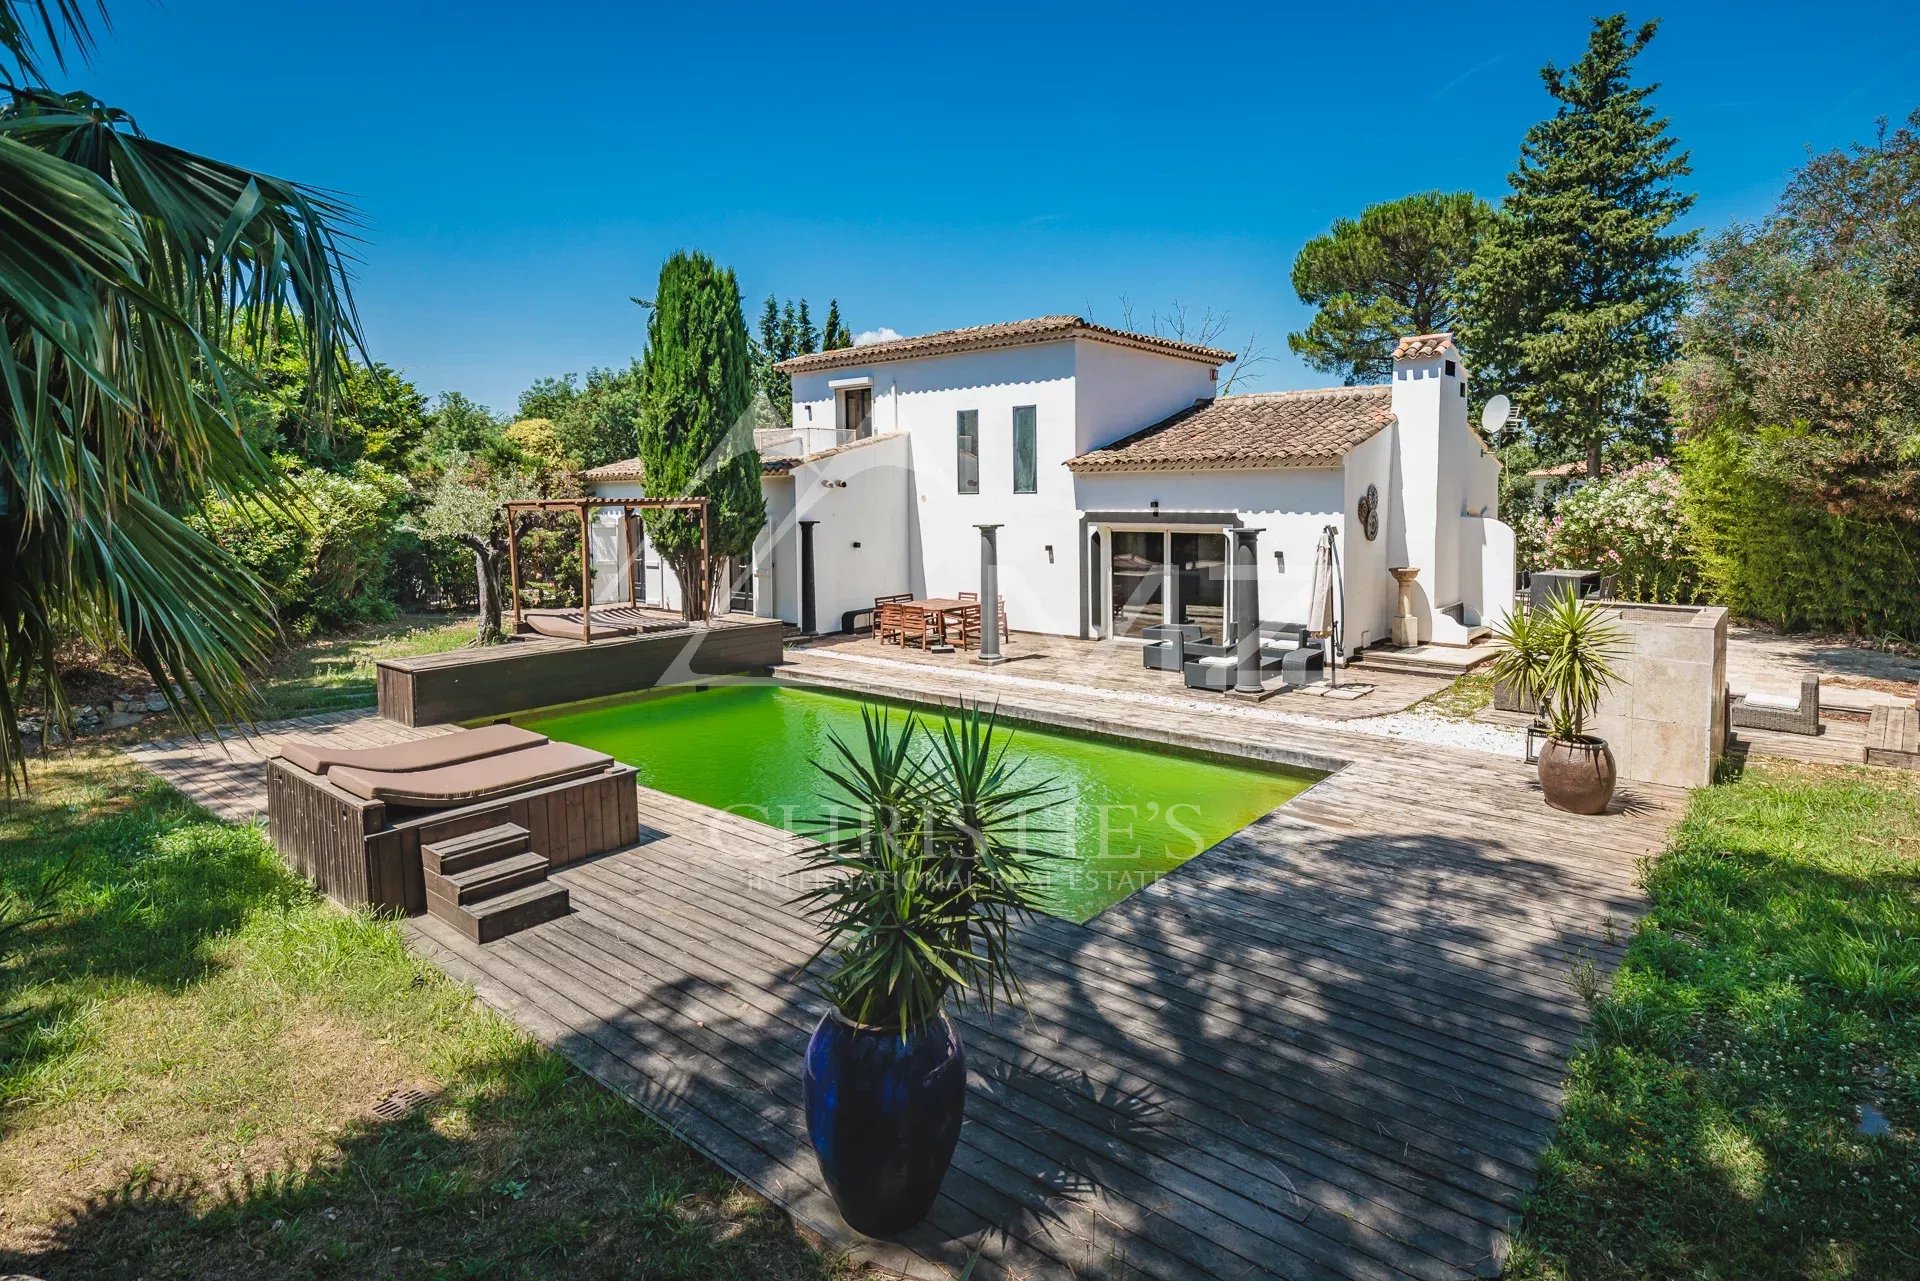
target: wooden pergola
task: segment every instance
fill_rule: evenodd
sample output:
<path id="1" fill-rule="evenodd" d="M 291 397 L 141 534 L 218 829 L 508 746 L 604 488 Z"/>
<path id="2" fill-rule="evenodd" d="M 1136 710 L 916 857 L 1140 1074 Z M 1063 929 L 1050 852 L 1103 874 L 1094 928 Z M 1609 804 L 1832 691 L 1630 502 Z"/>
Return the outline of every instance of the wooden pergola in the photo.
<path id="1" fill-rule="evenodd" d="M 700 523 L 700 544 L 698 566 L 698 590 L 690 592 L 688 583 L 680 585 L 692 619 L 707 619 L 711 586 L 710 526 L 710 500 L 706 498 L 589 498 L 510 501 L 501 507 L 507 524 L 509 564 L 514 627 L 517 634 L 522 620 L 519 579 L 517 514 L 524 511 L 577 511 L 580 536 L 581 640 L 590 644 L 592 636 L 591 558 L 588 529 L 592 509 L 621 508 L 629 572 L 629 607 L 638 607 L 638 599 L 632 567 L 636 560 L 633 515 L 636 510 L 698 511 Z"/>

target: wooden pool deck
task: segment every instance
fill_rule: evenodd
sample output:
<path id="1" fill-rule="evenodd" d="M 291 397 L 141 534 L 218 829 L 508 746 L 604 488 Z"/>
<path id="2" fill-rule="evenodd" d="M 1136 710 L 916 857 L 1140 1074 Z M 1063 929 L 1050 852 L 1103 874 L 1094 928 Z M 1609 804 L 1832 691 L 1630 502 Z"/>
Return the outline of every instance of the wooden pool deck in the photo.
<path id="1" fill-rule="evenodd" d="M 1201 743 L 1345 765 L 1300 797 L 1084 925 L 1038 919 L 1017 934 L 1028 1008 L 962 1018 L 969 1059 L 969 1114 L 953 1170 L 931 1220 L 897 1243 L 860 1239 L 839 1222 L 815 1170 L 801 1112 L 800 1051 L 824 1007 L 802 967 L 815 937 L 789 903 L 802 884 L 791 835 L 641 788 L 641 844 L 553 874 L 572 894 L 573 913 L 483 948 L 424 917 L 408 922 L 409 941 L 508 1017 L 634 1102 L 834 1246 L 898 1274 L 952 1278 L 978 1250 L 978 1275 L 1183 1278 L 1446 1278 L 1495 1275 L 1559 1108 L 1562 1072 L 1586 1017 L 1570 976 L 1586 960 L 1610 972 L 1642 908 L 1635 861 L 1659 851 L 1684 799 L 1679 791 L 1631 784 L 1611 814 L 1585 820 L 1548 811 L 1520 762 L 1229 713 L 1229 709 L 1087 699 L 956 668 L 897 674 L 798 654 L 783 671 L 789 679 L 924 698 L 986 695 L 1012 714 L 1070 724 L 1077 720 L 1186 747 Z M 194 794 L 194 772 L 176 755 L 149 762 Z M 367 717 L 355 733 L 413 734 Z"/>

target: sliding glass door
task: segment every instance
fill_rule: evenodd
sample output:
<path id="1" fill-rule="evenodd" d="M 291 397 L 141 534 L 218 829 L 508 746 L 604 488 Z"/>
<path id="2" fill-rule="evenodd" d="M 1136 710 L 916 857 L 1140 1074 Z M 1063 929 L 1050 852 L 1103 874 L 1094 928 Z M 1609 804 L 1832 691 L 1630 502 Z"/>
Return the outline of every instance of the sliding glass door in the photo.
<path id="1" fill-rule="evenodd" d="M 1111 635 L 1115 637 L 1141 637 L 1148 626 L 1164 622 L 1166 553 L 1164 532 L 1159 531 L 1112 530 L 1109 541 L 1110 555 Z"/>
<path id="2" fill-rule="evenodd" d="M 1110 609 L 1109 636 L 1141 638 L 1147 627 L 1169 621 L 1198 624 L 1204 639 L 1218 644 L 1225 632 L 1227 543 L 1224 533 L 1154 530 L 1110 529 L 1107 536 Z"/>

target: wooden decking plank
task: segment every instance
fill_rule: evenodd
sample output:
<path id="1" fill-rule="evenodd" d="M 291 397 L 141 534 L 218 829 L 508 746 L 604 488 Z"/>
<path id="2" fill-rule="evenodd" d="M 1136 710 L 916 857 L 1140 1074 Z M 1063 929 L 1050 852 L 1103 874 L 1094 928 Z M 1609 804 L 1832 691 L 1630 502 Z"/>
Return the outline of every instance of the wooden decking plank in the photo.
<path id="1" fill-rule="evenodd" d="M 1163 1218 L 1209 1239 L 1225 1242 L 1251 1263 L 1276 1246 L 1296 1256 L 1289 1275 L 1326 1275 L 1314 1263 L 1327 1261 L 1327 1239 L 1317 1232 L 1302 1231 L 1297 1219 L 1282 1215 L 1186 1168 L 1126 1143 L 1043 1100 L 1015 1090 L 1009 1098 L 984 1097 L 977 1090 L 969 1121 L 992 1129 L 1030 1154 L 1011 1158 L 1016 1162 L 1052 1157 L 1070 1170 L 1085 1173 L 1100 1191 L 1130 1197 L 1150 1236 Z M 790 1001 L 753 1024 L 758 1031 L 771 1019 L 785 1029 L 774 1033 L 783 1069 L 798 1061 L 797 1051 L 826 1007 L 816 997 L 804 1016 L 796 1017 Z M 1175 1237 L 1160 1239 L 1161 1245 L 1208 1269 L 1208 1275 L 1231 1275 L 1245 1266 L 1202 1245 Z M 621 965 L 609 952 L 594 952 L 606 942 L 576 928 L 570 935 L 574 959 L 585 965 Z M 1070 1140 L 1074 1152 L 1036 1152 L 1024 1141 L 1029 1133 L 1057 1134 Z M 1389 1243 L 1374 1243 L 1374 1249 L 1400 1255 L 1397 1264 L 1411 1275 L 1434 1275 L 1433 1270 Z M 712 1015 L 734 1021 L 747 1021 L 738 1013 L 708 1005 Z M 1395 1276 L 1393 1269 L 1373 1268 L 1345 1275 Z M 980 1143 L 981 1132 L 969 1129 L 962 1141 Z M 1357 1244 L 1351 1239 L 1337 1243 L 1346 1250 Z M 1176 1198 L 1158 1197 L 1157 1192 L 1176 1192 Z M 617 983 L 624 975 L 610 970 Z M 553 941 L 550 930 L 541 941 Z M 1115 1217 L 1111 1207 L 1101 1213 Z"/>
<path id="2" fill-rule="evenodd" d="M 803 1178 L 809 1173 L 813 1157 L 800 1138 L 804 1133 L 797 1093 L 779 1093 L 769 1087 L 783 1070 L 775 1064 L 759 1064 L 737 1053 L 718 1057 L 699 1049 L 701 1041 L 713 1045 L 720 1039 L 697 1026 L 675 1029 L 657 1020 L 677 1014 L 675 1001 L 664 1001 L 660 1012 L 644 1012 L 625 999 L 629 991 L 598 985 L 575 964 L 557 965 L 543 955 L 540 926 L 497 946 L 503 960 L 599 1021 L 588 1034 L 603 1045 L 612 1040 L 634 1048 L 614 1051 L 631 1060 L 636 1052 L 680 1074 L 728 1083 L 722 1110 L 736 1130 Z M 921 1235 L 965 1236 L 1029 1216 L 1041 1222 L 1055 1216 L 1038 1184 L 1024 1199 L 1006 1186 L 1010 1179 L 1020 1190 L 1027 1175 L 976 1153 L 957 1160 L 940 1207 Z M 1168 1256 L 1135 1246 L 1135 1261 L 1149 1260 L 1148 1274 L 1173 1278 L 1191 1275 Z M 675 1051 L 695 1057 L 698 1074 L 679 1061 Z M 740 1099 L 767 1099 L 764 1109 L 749 1108 Z M 1023 1247 L 1015 1251 L 1031 1265 L 1035 1251 Z M 842 1239 L 851 1234 L 841 1225 L 835 1235 Z M 1083 1261 L 1067 1256 L 1059 1261 L 1079 1264 Z"/>
<path id="3" fill-rule="evenodd" d="M 843 1239 L 847 1231 L 823 1186 L 732 1128 L 739 1105 L 724 1110 L 731 1120 L 717 1121 L 702 1108 L 707 1099 L 693 1097 L 684 1074 L 648 1056 L 608 1048 L 592 1030 L 603 1028 L 605 1022 L 526 973 L 497 949 L 470 943 L 439 922 L 424 916 L 409 922 L 409 933 L 432 944 L 435 961 L 541 1041 L 658 1119 L 673 1133 L 693 1143 L 726 1170 L 779 1203 L 800 1222 L 827 1239 Z M 881 1265 L 928 1278 L 949 1276 L 915 1251 L 883 1243 L 873 1243 Z M 629 1039 L 611 1037 L 616 1044 L 628 1049 Z M 680 1113 L 664 1106 L 670 1102 L 687 1111 Z"/>
<path id="4" fill-rule="evenodd" d="M 1412 1060 L 1412 1072 L 1441 1072 L 1455 1076 L 1465 1074 L 1469 1088 L 1489 1099 L 1498 1113 L 1505 1111 L 1513 1090 L 1538 1098 L 1540 1115 L 1553 1116 L 1558 1097 L 1557 1079 L 1534 1081 L 1469 1062 L 1444 1047 L 1432 1049 L 1420 1039 L 1405 1036 L 1392 1018 L 1372 1021 L 1353 1017 L 1324 1003 L 1296 1002 L 1311 1007 L 1313 1026 L 1344 1026 L 1397 1060 Z M 1054 935 L 1068 935 L 1084 927 L 1037 922 L 1021 931 L 1021 942 L 1090 974 L 1091 967 L 1079 966 L 1081 949 L 1072 939 L 1060 943 Z M 1258 1011 L 1238 1012 L 1229 1010 L 1227 1017 L 1261 1035 L 1278 1038 L 1299 1035 L 1286 1024 L 1266 1019 Z M 1142 989 L 1122 978 L 1120 991 L 1139 1001 Z M 1195 1005 L 1176 988 L 1168 1001 Z M 1269 989 L 1275 999 L 1283 1003 L 1294 999 L 1279 989 Z M 684 865 L 675 869 L 662 869 L 661 876 L 690 870 Z M 1157 972 L 1163 977 L 1180 974 L 1168 968 Z"/>
<path id="5" fill-rule="evenodd" d="M 1378 1203 L 1353 1196 L 1299 1168 L 1283 1168 L 1258 1158 L 1236 1166 L 1217 1152 L 1222 1135 L 1206 1133 L 1181 1117 L 1177 1133 L 1157 1124 L 1153 1129 L 1159 1141 L 1146 1150 L 1149 1160 L 1172 1162 L 1236 1197 L 1235 1184 L 1245 1186 L 1249 1175 L 1278 1193 L 1299 1196 L 1299 1184 L 1309 1184 L 1332 1211 L 1315 1217 L 1318 1234 L 1327 1236 L 1327 1218 L 1344 1225 L 1362 1205 L 1392 1219 L 1393 1239 L 1413 1242 L 1432 1255 L 1450 1257 L 1449 1276 L 1486 1254 L 1484 1239 L 1477 1243 L 1437 1230 Z M 645 913 L 629 915 L 617 905 L 629 897 L 624 886 L 595 884 L 594 892 L 575 895 L 581 917 L 621 944 L 669 965 L 686 936 L 662 929 L 658 919 Z M 728 954 L 711 957 L 730 980 L 722 985 L 729 997 L 776 1017 L 786 1017 L 793 1045 L 803 1044 L 814 1022 L 827 1008 L 823 999 L 796 984 L 782 984 L 779 989 L 763 988 L 765 976 L 739 967 Z M 1016 1091 L 1033 1089 L 1022 1084 L 1020 1057 L 1037 1058 L 1033 1051 L 1003 1038 L 988 1020 L 968 1020 L 966 1035 L 971 1060 L 977 1069 L 985 1051 L 1009 1074 L 1003 1085 Z M 1070 1091 L 1055 1090 L 1037 1094 L 1048 1106 L 1069 1108 L 1079 1124 L 1096 1126 L 1111 1138 L 1112 1113 L 1080 1099 Z M 1389 1260 L 1401 1253 L 1393 1245 L 1367 1244 L 1340 1233 L 1337 1238 Z M 1084 1059 L 1074 1066 L 1048 1059 L 1065 1071 L 1081 1071 L 1088 1065 Z M 592 932 L 575 931 L 583 945 L 597 942 Z M 1423 1268 L 1402 1258 L 1399 1265 L 1417 1273 Z M 787 1017 L 796 1008 L 804 1008 L 805 1018 Z M 597 882 L 615 878 L 582 877 Z M 1135 1088 L 1152 1088 L 1143 1080 Z"/>
<path id="6" fill-rule="evenodd" d="M 1226 1070 L 1215 1055 L 1204 1061 L 1185 1059 L 1157 1033 L 1127 1027 L 1124 1011 L 1106 1027 L 1088 1021 L 1068 1003 L 1054 1006 L 1034 998 L 1049 990 L 1029 986 L 1029 1008 L 1057 1019 L 1060 1028 L 1109 1040 L 1111 1052 L 1134 1055 L 1135 1061 L 1177 1064 L 1181 1074 L 1194 1077 L 1198 1089 L 1220 1091 L 1322 1136 L 1353 1160 L 1361 1151 L 1415 1168 L 1496 1204 L 1509 1204 L 1524 1192 L 1529 1179 L 1514 1176 L 1510 1162 L 1491 1170 L 1483 1168 L 1488 1154 L 1463 1147 L 1458 1138 L 1430 1135 L 1381 1115 L 1374 1100 L 1351 1099 L 1368 1122 L 1357 1125 L 1343 1112 L 1330 1110 L 1322 1094 L 1346 1093 L 1330 1081 L 1324 1093 L 1296 1089 L 1287 1075 L 1260 1077 L 1256 1069 Z M 740 912 L 753 906 L 750 899 L 715 894 L 709 886 L 686 894 L 674 913 L 705 911 L 723 916 L 738 930 L 716 939 L 716 946 L 743 946 L 744 931 L 759 932 L 770 926 Z M 1148 1059 L 1140 1054 L 1143 1045 L 1169 1046 L 1174 1052 L 1163 1059 Z M 665 868 L 650 872 L 662 892 L 670 893 Z M 698 930 L 698 924 L 683 917 L 683 929 Z M 1087 1045 L 1088 1053 L 1103 1052 L 1098 1045 Z M 666 910 L 661 899 L 651 898 L 652 904 Z M 1255 1085 L 1262 1078 L 1272 1084 Z"/>

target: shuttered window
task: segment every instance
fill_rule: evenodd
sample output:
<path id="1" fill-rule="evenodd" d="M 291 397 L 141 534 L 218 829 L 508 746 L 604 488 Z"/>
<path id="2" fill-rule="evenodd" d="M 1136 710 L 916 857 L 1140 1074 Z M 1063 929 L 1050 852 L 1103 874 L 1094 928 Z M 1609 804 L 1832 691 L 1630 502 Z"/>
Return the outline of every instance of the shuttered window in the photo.
<path id="1" fill-rule="evenodd" d="M 957 412 L 957 429 L 956 433 L 958 492 L 962 494 L 979 494 L 979 417 L 977 409 Z"/>
<path id="2" fill-rule="evenodd" d="M 1037 489 L 1036 406 L 1022 406 L 1013 408 L 1013 491 L 1018 494 L 1033 494 Z"/>

